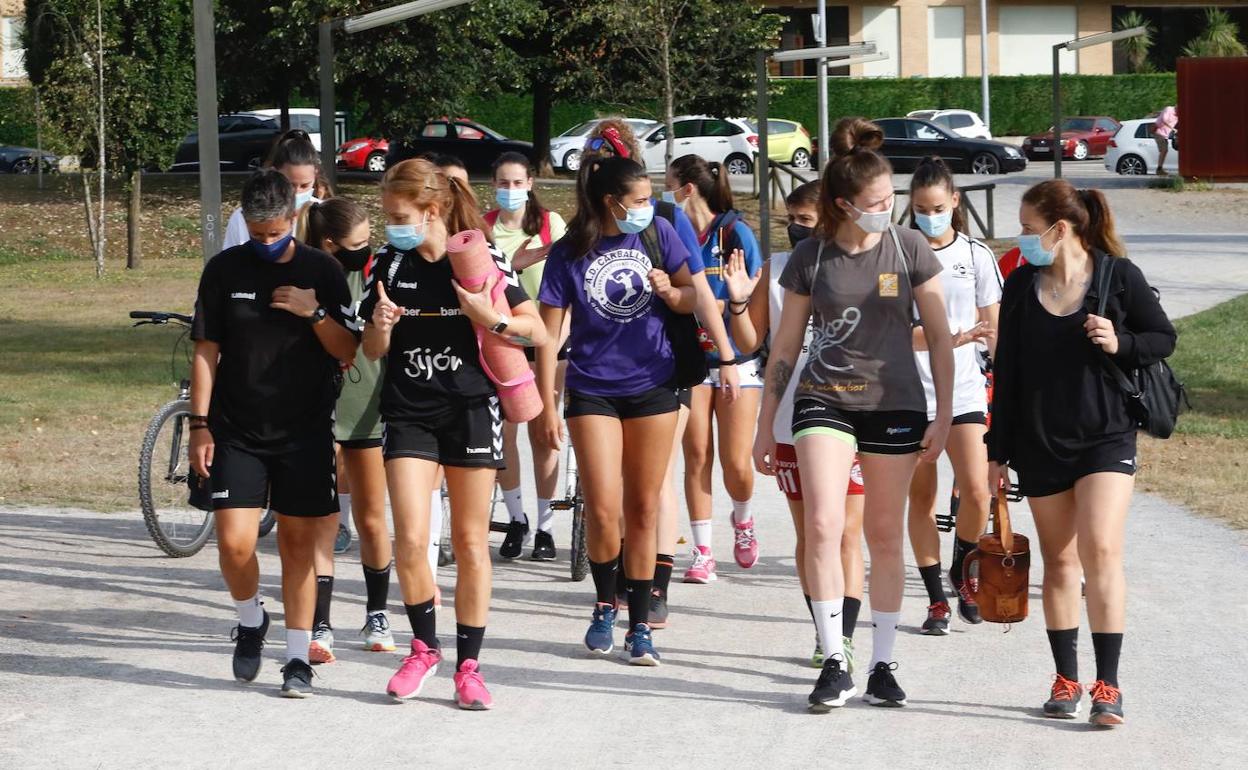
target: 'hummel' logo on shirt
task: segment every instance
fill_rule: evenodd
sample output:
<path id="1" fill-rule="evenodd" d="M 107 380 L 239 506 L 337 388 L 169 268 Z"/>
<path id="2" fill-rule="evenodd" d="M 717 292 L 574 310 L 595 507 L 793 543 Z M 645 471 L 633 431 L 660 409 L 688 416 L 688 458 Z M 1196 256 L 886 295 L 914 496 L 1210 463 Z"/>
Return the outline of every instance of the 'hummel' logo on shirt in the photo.
<path id="1" fill-rule="evenodd" d="M 479 447 L 475 448 L 466 448 L 466 454 L 487 454 L 491 453 L 491 449 L 487 447 Z"/>
<path id="2" fill-rule="evenodd" d="M 398 281 L 394 284 L 396 288 L 407 289 L 417 289 L 418 285 L 416 281 L 406 282 L 402 281 Z"/>
<path id="3" fill-rule="evenodd" d="M 229 490 L 219 492 L 215 492 L 211 495 L 213 499 L 228 499 L 230 494 Z"/>
<path id="4" fill-rule="evenodd" d="M 238 299 L 255 300 L 257 296 L 255 292 L 235 292 L 230 295 L 232 299 Z"/>

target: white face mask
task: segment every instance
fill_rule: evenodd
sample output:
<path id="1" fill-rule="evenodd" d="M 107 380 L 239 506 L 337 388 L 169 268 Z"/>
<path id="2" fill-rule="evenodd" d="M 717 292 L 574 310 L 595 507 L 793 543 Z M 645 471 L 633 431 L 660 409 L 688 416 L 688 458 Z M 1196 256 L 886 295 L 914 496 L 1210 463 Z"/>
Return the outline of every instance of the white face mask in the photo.
<path id="1" fill-rule="evenodd" d="M 847 201 L 846 205 L 859 215 L 854 221 L 865 233 L 882 233 L 887 231 L 892 221 L 893 204 L 887 210 L 878 212 L 864 212 Z"/>

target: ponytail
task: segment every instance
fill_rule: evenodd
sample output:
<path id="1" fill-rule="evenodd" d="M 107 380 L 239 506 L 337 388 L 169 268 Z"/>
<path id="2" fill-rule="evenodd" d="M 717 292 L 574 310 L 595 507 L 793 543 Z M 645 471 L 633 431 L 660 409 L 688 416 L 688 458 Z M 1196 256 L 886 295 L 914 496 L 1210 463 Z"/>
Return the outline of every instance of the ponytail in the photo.
<path id="1" fill-rule="evenodd" d="M 301 129 L 291 129 L 278 137 L 275 141 L 270 152 L 265 165 L 275 169 L 280 169 L 289 165 L 308 165 L 317 167 L 319 173 L 320 157 L 314 146 L 308 133 Z"/>
<path id="2" fill-rule="evenodd" d="M 443 218 L 447 225 L 449 235 L 472 229 L 480 230 L 492 244 L 493 240 L 491 230 L 485 222 L 481 214 L 475 197 L 471 190 L 458 177 L 444 177 L 448 183 L 451 195 L 451 204 L 444 214 Z"/>
<path id="3" fill-rule="evenodd" d="M 821 178 L 819 234 L 824 241 L 833 241 L 840 224 L 849 221 L 848 215 L 836 202 L 837 198 L 849 201 L 879 176 L 892 174 L 893 169 L 889 161 L 877 151 L 884 141 L 883 131 L 875 124 L 863 118 L 845 118 L 838 122 L 831 134 L 830 141 L 833 157 L 826 167 Z"/>
<path id="4" fill-rule="evenodd" d="M 922 159 L 917 166 L 911 179 L 909 190 L 912 198 L 915 191 L 931 187 L 944 186 L 951 197 L 959 191 L 951 171 L 943 159 L 937 156 L 929 156 Z M 965 233 L 967 228 L 962 206 L 953 208 L 951 226 L 956 233 Z"/>
<path id="5" fill-rule="evenodd" d="M 1104 196 L 1100 190 L 1089 188 L 1078 190 L 1078 195 L 1088 214 L 1088 224 L 1084 237 L 1086 245 L 1113 256 L 1125 256 L 1126 248 L 1116 231 L 1115 221 Z"/>
<path id="6" fill-rule="evenodd" d="M 707 161 L 694 153 L 674 159 L 670 167 L 671 171 L 681 185 L 693 184 L 699 195 L 706 201 L 709 208 L 713 213 L 722 214 L 734 209 L 733 195 L 730 185 L 729 175 L 720 163 Z"/>
<path id="7" fill-rule="evenodd" d="M 1062 219 L 1070 223 L 1085 249 L 1102 251 L 1112 256 L 1126 256 L 1126 248 L 1116 231 L 1114 219 L 1104 196 L 1099 190 L 1091 189 L 1078 190 L 1064 178 L 1042 182 L 1030 188 L 1023 196 L 1022 202 L 1033 207 L 1049 226 Z"/>
<path id="8" fill-rule="evenodd" d="M 306 208 L 307 237 L 305 242 L 314 248 L 321 249 L 324 242 L 330 240 L 340 245 L 355 227 L 368 219 L 367 211 L 356 202 L 343 198 L 334 198 L 319 203 L 314 201 Z"/>
<path id="9" fill-rule="evenodd" d="M 568 256 L 573 260 L 589 252 L 597 243 L 602 236 L 602 224 L 614 215 L 608 210 L 604 199 L 608 196 L 623 198 L 637 181 L 648 178 L 642 166 L 631 159 L 612 156 L 592 160 L 584 164 L 580 170 L 577 183 L 577 205 L 576 214 L 569 223 L 565 237 L 568 241 Z"/>

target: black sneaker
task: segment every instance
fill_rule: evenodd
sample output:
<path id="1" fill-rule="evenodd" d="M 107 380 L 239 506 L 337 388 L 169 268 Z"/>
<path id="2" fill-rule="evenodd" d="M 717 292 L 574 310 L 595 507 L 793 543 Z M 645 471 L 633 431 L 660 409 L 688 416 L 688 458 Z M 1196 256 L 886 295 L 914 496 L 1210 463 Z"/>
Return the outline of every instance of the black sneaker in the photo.
<path id="1" fill-rule="evenodd" d="M 972 590 L 977 580 L 975 577 L 968 580 L 951 581 L 958 597 L 957 603 L 959 617 L 968 624 L 979 624 L 983 622 L 978 606 L 974 599 Z"/>
<path id="2" fill-rule="evenodd" d="M 283 684 L 281 690 L 282 697 L 291 698 L 303 698 L 310 697 L 313 693 L 311 681 L 314 673 L 310 665 L 302 660 L 297 658 L 288 662 L 281 670 L 283 677 Z"/>
<path id="3" fill-rule="evenodd" d="M 520 557 L 523 547 L 524 541 L 528 533 L 527 521 L 520 521 L 512 520 L 509 524 L 505 538 L 499 550 L 499 557 L 506 559 L 514 559 Z"/>
<path id="4" fill-rule="evenodd" d="M 927 617 L 921 628 L 920 633 L 927 635 L 949 635 L 949 626 L 950 608 L 947 601 L 941 601 L 928 606 Z"/>
<path id="5" fill-rule="evenodd" d="M 808 698 L 809 709 L 817 713 L 826 713 L 832 709 L 841 707 L 857 693 L 850 674 L 843 670 L 841 660 L 834 658 L 828 658 L 824 662 L 820 675 L 813 690 Z"/>
<path id="6" fill-rule="evenodd" d="M 665 628 L 667 624 L 669 612 L 668 605 L 665 597 L 655 589 L 651 594 L 649 613 L 648 620 L 648 625 L 654 630 Z"/>
<path id="7" fill-rule="evenodd" d="M 1050 697 L 1043 707 L 1043 714 L 1046 718 L 1061 719 L 1072 719 L 1077 716 L 1080 708 L 1080 702 L 1083 695 L 1083 687 L 1074 681 L 1057 674 L 1051 689 Z"/>
<path id="8" fill-rule="evenodd" d="M 534 544 L 530 558 L 534 561 L 552 561 L 556 559 L 556 549 L 554 544 L 553 535 L 549 532 L 538 530 L 535 536 Z"/>
<path id="9" fill-rule="evenodd" d="M 897 664 L 880 661 L 876 663 L 870 675 L 864 699 L 868 704 L 885 707 L 900 707 L 906 705 L 906 694 L 899 686 L 892 672 L 897 669 Z"/>
<path id="10" fill-rule="evenodd" d="M 232 630 L 231 638 L 236 644 L 233 656 L 233 672 L 236 679 L 242 682 L 253 682 L 258 675 L 262 661 L 262 652 L 270 622 L 269 614 L 263 610 L 263 623 L 258 627 L 246 627 L 239 625 Z"/>
<path id="11" fill-rule="evenodd" d="M 1091 686 L 1091 695 L 1092 703 L 1089 720 L 1093 724 L 1101 726 L 1115 726 L 1125 722 L 1122 706 L 1123 698 L 1119 689 L 1102 680 L 1098 680 Z"/>

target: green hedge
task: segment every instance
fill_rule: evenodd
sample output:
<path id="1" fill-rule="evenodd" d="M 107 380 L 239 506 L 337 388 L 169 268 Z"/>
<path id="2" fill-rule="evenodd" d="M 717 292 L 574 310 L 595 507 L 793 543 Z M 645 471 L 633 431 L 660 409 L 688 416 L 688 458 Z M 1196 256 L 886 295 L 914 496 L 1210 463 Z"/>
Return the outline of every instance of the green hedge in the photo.
<path id="1" fill-rule="evenodd" d="M 34 92 L 30 87 L 15 87 L 13 88 L 0 88 L 0 145 L 8 144 L 34 147 L 36 143 Z"/>

